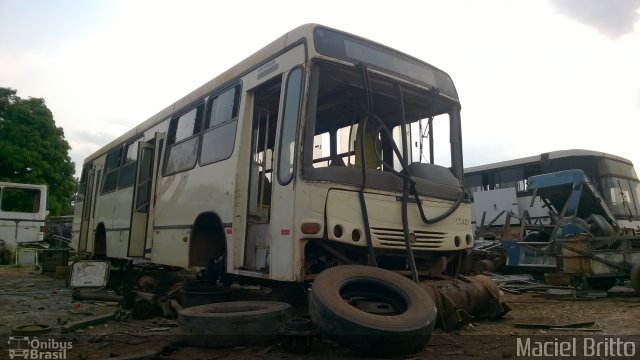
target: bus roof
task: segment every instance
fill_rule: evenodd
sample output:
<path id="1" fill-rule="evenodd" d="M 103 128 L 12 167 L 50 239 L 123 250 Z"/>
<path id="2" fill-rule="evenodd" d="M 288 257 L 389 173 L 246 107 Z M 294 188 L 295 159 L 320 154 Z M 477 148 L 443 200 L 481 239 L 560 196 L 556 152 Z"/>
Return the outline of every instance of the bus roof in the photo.
<path id="1" fill-rule="evenodd" d="M 313 39 L 314 31 L 317 26 L 337 31 L 379 46 L 426 65 L 435 72 L 451 81 L 449 75 L 443 71 L 417 58 L 386 46 L 361 37 L 322 25 L 313 23 L 309 23 L 300 26 L 288 32 L 235 65 L 151 117 L 104 146 L 86 158 L 84 164 L 103 155 L 116 146 L 132 139 L 156 125 L 172 117 L 174 113 L 200 100 L 214 91 L 232 83 L 245 74 L 252 71 L 291 47 L 306 42 L 306 39 Z M 457 94 L 452 82 L 449 96 L 457 100 Z"/>
<path id="2" fill-rule="evenodd" d="M 622 157 L 607 153 L 589 150 L 577 149 L 572 149 L 568 150 L 560 150 L 543 153 L 539 155 L 532 156 L 498 162 L 471 167 L 465 169 L 463 173 L 468 174 L 485 171 L 523 165 L 541 162 L 553 159 L 557 159 L 571 157 L 579 157 L 588 156 L 605 158 L 622 162 L 632 165 L 631 161 Z"/>

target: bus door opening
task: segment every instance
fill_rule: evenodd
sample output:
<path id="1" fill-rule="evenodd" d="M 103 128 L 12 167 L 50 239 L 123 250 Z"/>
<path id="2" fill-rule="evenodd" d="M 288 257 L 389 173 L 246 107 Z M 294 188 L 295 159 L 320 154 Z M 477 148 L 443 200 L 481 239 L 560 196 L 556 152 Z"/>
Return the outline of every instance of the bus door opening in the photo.
<path id="1" fill-rule="evenodd" d="M 270 218 L 274 212 L 271 206 L 271 191 L 274 178 L 273 173 L 273 160 L 275 140 L 281 89 L 281 77 L 277 77 L 257 87 L 254 91 L 251 152 L 249 182 L 249 201 L 247 221 L 247 228 L 244 257 L 244 268 L 265 273 L 269 273 L 270 231 Z"/>
<path id="2" fill-rule="evenodd" d="M 132 213 L 128 253 L 128 256 L 135 257 L 149 257 L 150 243 L 150 232 L 151 226 L 149 226 L 150 215 L 154 206 L 154 199 L 152 195 L 155 190 L 155 181 L 158 168 L 158 155 L 156 149 L 162 148 L 161 142 L 163 137 L 156 134 L 156 137 L 146 142 L 140 142 L 137 156 L 135 184 L 133 200 L 133 209 Z"/>

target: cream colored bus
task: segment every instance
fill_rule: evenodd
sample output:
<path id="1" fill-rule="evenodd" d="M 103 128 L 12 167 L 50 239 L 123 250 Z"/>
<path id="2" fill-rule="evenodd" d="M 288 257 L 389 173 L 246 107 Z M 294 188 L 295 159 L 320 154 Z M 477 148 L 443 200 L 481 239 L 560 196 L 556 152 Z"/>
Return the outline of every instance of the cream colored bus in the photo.
<path id="1" fill-rule="evenodd" d="M 47 205 L 48 188 L 47 185 L 40 185 L 4 182 L 0 182 L 0 264 L 7 264 L 15 261 L 16 249 L 23 243 L 42 241 L 44 237 L 44 230 L 45 220 L 48 214 Z"/>
<path id="2" fill-rule="evenodd" d="M 309 281 L 326 268 L 342 264 L 369 264 L 418 277 L 429 274 L 457 273 L 472 242 L 469 202 L 463 190 L 463 163 L 460 122 L 460 102 L 452 79 L 444 72 L 420 60 L 380 44 L 321 25 L 309 24 L 296 28 L 95 152 L 84 161 L 74 218 L 73 243 L 76 249 L 94 256 L 136 263 L 145 262 L 178 267 L 207 267 L 225 277 L 243 277 L 299 283 Z"/>

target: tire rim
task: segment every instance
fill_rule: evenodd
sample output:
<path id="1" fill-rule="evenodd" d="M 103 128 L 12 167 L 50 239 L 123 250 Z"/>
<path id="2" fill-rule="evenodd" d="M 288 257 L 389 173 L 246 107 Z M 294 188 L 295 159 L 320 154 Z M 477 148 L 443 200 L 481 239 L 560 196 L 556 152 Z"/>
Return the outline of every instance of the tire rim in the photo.
<path id="1" fill-rule="evenodd" d="M 348 304 L 361 311 L 376 315 L 387 316 L 393 316 L 401 314 L 407 311 L 408 307 L 408 299 L 404 293 L 394 286 L 387 284 L 374 283 L 365 279 L 357 279 L 345 283 L 340 289 L 340 296 Z"/>

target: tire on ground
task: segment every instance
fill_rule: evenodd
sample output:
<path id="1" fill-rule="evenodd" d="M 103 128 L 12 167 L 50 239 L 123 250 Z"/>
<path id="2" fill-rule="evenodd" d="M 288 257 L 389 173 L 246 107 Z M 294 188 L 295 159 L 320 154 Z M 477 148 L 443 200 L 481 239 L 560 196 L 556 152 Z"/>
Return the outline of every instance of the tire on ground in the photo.
<path id="1" fill-rule="evenodd" d="M 287 303 L 268 301 L 238 301 L 234 302 L 215 303 L 196 306 L 180 310 L 178 321 L 183 339 L 188 345 L 207 348 L 259 345 L 267 345 L 276 341 L 277 329 L 288 319 L 291 306 Z"/>
<path id="2" fill-rule="evenodd" d="M 632 288 L 638 293 L 640 293 L 640 263 L 636 263 L 632 268 L 630 275 L 630 283 Z"/>
<path id="3" fill-rule="evenodd" d="M 380 268 L 357 265 L 345 265 L 330 268 L 319 274 L 314 281 L 309 302 L 309 315 L 322 334 L 342 345 L 361 354 L 379 356 L 405 354 L 418 352 L 429 342 L 435 323 L 437 311 L 432 298 L 414 282 L 398 274 Z M 382 314 L 357 308 L 352 304 L 360 299 L 371 299 L 373 303 L 380 302 L 380 309 L 388 307 L 398 310 L 391 313 Z M 344 299 L 350 299 L 351 303 Z"/>

